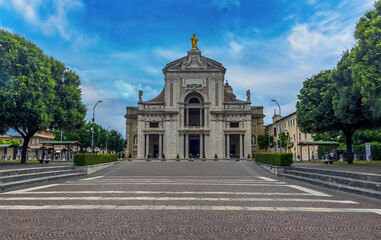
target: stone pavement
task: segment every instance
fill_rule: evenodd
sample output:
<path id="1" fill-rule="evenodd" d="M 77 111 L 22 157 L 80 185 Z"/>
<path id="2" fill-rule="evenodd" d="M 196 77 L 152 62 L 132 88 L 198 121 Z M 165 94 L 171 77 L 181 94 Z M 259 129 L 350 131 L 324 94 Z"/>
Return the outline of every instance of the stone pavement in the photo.
<path id="1" fill-rule="evenodd" d="M 295 167 L 302 167 L 311 168 L 324 169 L 331 170 L 346 171 L 362 173 L 368 173 L 381 174 L 381 167 L 358 166 L 350 165 L 351 164 L 345 165 L 323 164 L 317 164 L 299 163 L 293 163 L 292 166 Z"/>
<path id="2" fill-rule="evenodd" d="M 73 162 L 63 162 L 61 163 L 57 163 L 39 164 L 40 163 L 32 164 L 26 164 L 22 165 L 18 163 L 16 164 L 0 164 L 0 171 L 3 170 L 8 170 L 17 169 L 24 168 L 22 169 L 29 168 L 36 168 L 61 166 L 74 166 Z"/>
<path id="3" fill-rule="evenodd" d="M 380 201 L 345 194 L 277 177 L 266 172 L 251 162 L 123 162 L 105 170 L 78 180 L 61 181 L 0 194 L 0 239 L 381 239 L 381 205 Z"/>

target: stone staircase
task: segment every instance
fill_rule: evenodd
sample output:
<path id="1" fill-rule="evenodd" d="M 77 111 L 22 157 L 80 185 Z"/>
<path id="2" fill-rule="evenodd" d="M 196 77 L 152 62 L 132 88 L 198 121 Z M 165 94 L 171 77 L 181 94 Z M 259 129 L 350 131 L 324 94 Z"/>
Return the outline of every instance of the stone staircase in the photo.
<path id="1" fill-rule="evenodd" d="M 381 174 L 351 172 L 343 171 L 322 169 L 299 167 L 293 167 L 288 169 L 284 169 L 284 173 L 280 174 L 280 176 L 309 183 L 312 184 L 325 187 L 332 189 L 338 190 L 370 197 L 378 199 L 381 199 Z"/>
<path id="2" fill-rule="evenodd" d="M 0 192 L 7 190 L 11 188 L 15 188 L 26 185 L 36 183 L 43 182 L 65 178 L 74 177 L 82 175 L 86 175 L 84 173 L 80 173 L 73 168 L 73 166 L 50 166 L 48 167 L 39 167 L 16 169 L 0 170 Z"/>

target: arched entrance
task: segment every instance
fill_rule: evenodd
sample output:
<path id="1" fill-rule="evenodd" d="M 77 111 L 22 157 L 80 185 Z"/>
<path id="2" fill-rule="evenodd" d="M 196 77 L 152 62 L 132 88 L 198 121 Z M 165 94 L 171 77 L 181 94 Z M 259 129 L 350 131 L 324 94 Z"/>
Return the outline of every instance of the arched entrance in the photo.
<path id="1" fill-rule="evenodd" d="M 205 125 L 204 103 L 204 100 L 201 94 L 195 92 L 187 95 L 185 99 L 184 124 L 185 127 L 201 127 Z"/>
<path id="2" fill-rule="evenodd" d="M 185 136 L 184 147 L 184 153 L 185 157 L 189 157 L 190 153 L 195 158 L 200 158 L 204 155 L 203 133 L 201 128 L 205 126 L 205 116 L 204 99 L 201 94 L 196 92 L 192 92 L 187 95 L 184 99 L 184 120 L 183 125 L 185 129 L 190 129 L 190 132 L 186 131 Z"/>

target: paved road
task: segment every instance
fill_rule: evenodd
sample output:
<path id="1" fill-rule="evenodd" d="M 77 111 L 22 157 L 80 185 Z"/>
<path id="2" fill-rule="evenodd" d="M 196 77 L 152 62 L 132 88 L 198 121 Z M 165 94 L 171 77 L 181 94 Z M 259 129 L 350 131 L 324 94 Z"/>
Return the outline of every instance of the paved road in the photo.
<path id="1" fill-rule="evenodd" d="M 103 171 L 78 180 L 54 182 L 50 184 L 13 191 L 0 194 L 0 239 L 381 239 L 381 203 L 377 201 L 332 191 L 270 175 L 251 162 L 194 162 L 123 162 Z"/>

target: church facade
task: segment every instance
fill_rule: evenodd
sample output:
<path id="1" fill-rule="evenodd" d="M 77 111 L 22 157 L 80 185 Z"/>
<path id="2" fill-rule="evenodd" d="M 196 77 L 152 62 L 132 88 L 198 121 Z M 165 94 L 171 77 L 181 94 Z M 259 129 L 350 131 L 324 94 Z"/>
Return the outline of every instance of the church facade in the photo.
<path id="1" fill-rule="evenodd" d="M 237 99 L 228 83 L 225 83 L 225 74 L 226 70 L 222 64 L 201 55 L 201 51 L 197 47 L 197 39 L 194 35 L 192 39 L 192 48 L 185 57 L 168 63 L 163 70 L 164 76 L 164 88 L 158 96 L 148 101 L 143 101 L 143 91 L 139 91 L 139 97 L 138 106 L 127 106 L 126 111 L 126 125 L 127 153 L 138 159 L 150 158 L 187 158 L 191 155 L 195 158 L 214 158 L 216 154 L 218 158 L 243 158 L 257 151 L 257 136 L 264 133 L 263 117 L 263 106 L 251 106 L 250 91 L 246 90 L 247 99 L 243 100 Z"/>

